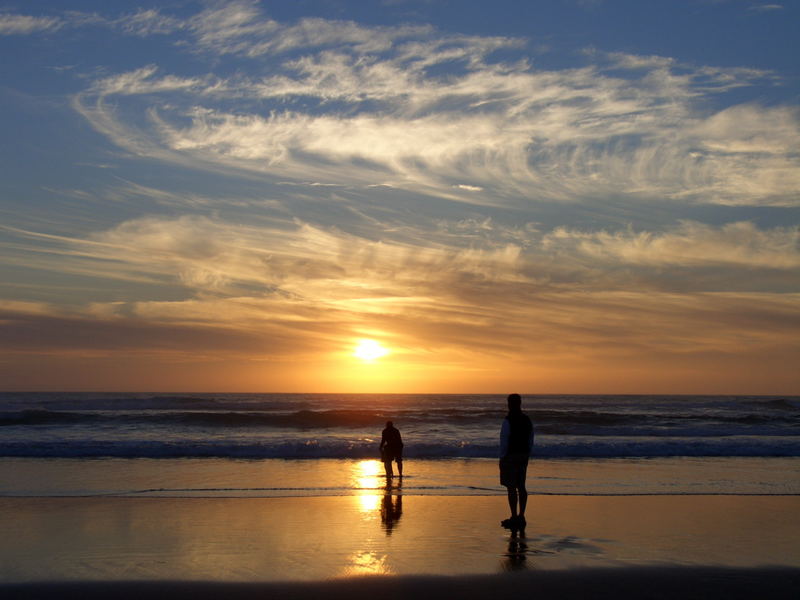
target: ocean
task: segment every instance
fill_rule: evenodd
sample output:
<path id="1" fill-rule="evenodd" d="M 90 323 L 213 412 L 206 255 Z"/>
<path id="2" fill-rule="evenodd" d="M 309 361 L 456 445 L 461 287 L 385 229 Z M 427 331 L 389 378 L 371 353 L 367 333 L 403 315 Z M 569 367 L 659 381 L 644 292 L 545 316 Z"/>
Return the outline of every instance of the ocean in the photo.
<path id="1" fill-rule="evenodd" d="M 83 495 L 110 494 L 274 496 L 355 494 L 385 486 L 376 452 L 384 422 L 391 419 L 403 434 L 406 465 L 403 493 L 472 494 L 503 493 L 496 479 L 499 426 L 506 411 L 504 395 L 368 394 L 285 394 L 27 393 L 0 393 L 0 495 Z M 529 486 L 534 493 L 632 494 L 673 493 L 800 494 L 800 397 L 710 396 L 526 395 L 522 405 L 535 424 L 535 443 Z"/>

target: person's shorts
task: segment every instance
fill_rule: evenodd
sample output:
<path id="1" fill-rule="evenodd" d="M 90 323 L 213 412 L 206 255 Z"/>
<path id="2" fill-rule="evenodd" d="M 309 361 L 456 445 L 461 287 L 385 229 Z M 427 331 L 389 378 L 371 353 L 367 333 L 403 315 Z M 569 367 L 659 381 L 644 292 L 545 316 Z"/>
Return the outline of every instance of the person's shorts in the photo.
<path id="1" fill-rule="evenodd" d="M 398 461 L 402 460 L 402 447 L 398 448 L 392 448 L 386 447 L 382 450 L 381 457 L 382 462 Z"/>
<path id="2" fill-rule="evenodd" d="M 526 454 L 511 454 L 500 459 L 500 482 L 502 486 L 519 488 L 525 486 L 526 475 L 529 456 Z"/>

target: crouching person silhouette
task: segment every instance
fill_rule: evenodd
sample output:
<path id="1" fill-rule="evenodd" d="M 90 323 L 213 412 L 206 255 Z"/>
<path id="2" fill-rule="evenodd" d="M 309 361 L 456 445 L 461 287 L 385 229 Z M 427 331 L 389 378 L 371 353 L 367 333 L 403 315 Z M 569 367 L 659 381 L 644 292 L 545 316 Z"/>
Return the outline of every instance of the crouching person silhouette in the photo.
<path id="1" fill-rule="evenodd" d="M 393 478 L 392 460 L 397 463 L 399 475 L 402 479 L 403 473 L 403 461 L 402 456 L 403 444 L 401 435 L 398 429 L 394 427 L 392 421 L 387 421 L 385 429 L 382 432 L 382 438 L 380 443 L 381 459 L 384 464 L 387 479 Z"/>

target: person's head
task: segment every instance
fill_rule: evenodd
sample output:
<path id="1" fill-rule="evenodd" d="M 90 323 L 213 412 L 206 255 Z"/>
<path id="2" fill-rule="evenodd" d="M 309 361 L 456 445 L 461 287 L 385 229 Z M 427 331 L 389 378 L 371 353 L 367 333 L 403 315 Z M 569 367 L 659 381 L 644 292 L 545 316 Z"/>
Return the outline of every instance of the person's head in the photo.
<path id="1" fill-rule="evenodd" d="M 392 428 L 393 426 L 393 422 L 391 421 L 387 421 L 386 423 L 386 427 L 388 428 Z"/>
<path id="2" fill-rule="evenodd" d="M 521 411 L 521 396 L 515 393 L 511 393 L 507 398 L 507 402 L 509 411 Z"/>

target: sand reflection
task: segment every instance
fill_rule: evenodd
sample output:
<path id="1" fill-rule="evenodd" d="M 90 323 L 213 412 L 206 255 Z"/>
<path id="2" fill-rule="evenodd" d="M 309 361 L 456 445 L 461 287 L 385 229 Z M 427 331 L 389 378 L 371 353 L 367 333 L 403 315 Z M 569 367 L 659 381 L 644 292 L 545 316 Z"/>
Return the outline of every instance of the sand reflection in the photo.
<path id="1" fill-rule="evenodd" d="M 364 460 L 353 463 L 351 477 L 352 487 L 357 493 L 356 499 L 358 510 L 370 521 L 380 513 L 382 525 L 386 527 L 384 518 L 386 501 L 386 494 L 377 492 L 385 487 L 385 492 L 390 494 L 390 486 L 383 477 L 384 470 L 381 462 L 376 460 Z M 347 556 L 345 566 L 342 571 L 344 576 L 375 575 L 390 574 L 391 570 L 388 565 L 386 555 L 377 553 L 371 550 L 363 549 L 354 552 Z M 373 544 L 367 539 L 363 544 L 368 547 Z"/>
<path id="2" fill-rule="evenodd" d="M 524 570 L 528 568 L 527 562 L 528 546 L 524 530 L 512 531 L 509 538 L 507 551 L 504 556 L 501 568 L 505 571 L 517 571 Z"/>
<path id="3" fill-rule="evenodd" d="M 387 535 L 391 535 L 393 531 L 397 526 L 402 514 L 402 487 L 397 487 L 393 495 L 391 486 L 387 485 L 380 508 L 381 514 L 381 521 L 383 528 Z"/>

